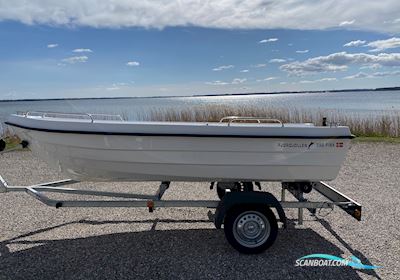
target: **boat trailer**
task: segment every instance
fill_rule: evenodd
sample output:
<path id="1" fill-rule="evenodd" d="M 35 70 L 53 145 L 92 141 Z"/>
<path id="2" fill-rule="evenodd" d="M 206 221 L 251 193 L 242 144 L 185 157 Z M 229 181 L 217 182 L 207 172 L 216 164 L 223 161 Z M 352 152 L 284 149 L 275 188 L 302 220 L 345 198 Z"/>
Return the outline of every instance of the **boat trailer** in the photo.
<path id="1" fill-rule="evenodd" d="M 218 229 L 224 225 L 225 236 L 230 244 L 240 252 L 249 254 L 262 252 L 272 245 L 276 238 L 278 230 L 276 215 L 269 208 L 275 208 L 279 218 L 285 229 L 287 224 L 284 208 L 298 209 L 298 224 L 303 225 L 303 212 L 306 208 L 315 216 L 317 209 L 338 207 L 360 222 L 362 205 L 323 182 L 310 182 L 306 183 L 288 182 L 283 182 L 280 201 L 271 193 L 263 191 L 243 190 L 239 191 L 233 188 L 234 185 L 245 184 L 252 186 L 252 182 L 241 183 L 235 182 L 231 184 L 232 188 L 228 188 L 226 182 L 221 184 L 217 183 L 217 189 L 221 194 L 221 185 L 225 194 L 218 200 L 162 200 L 163 195 L 170 186 L 170 182 L 162 182 L 155 194 L 150 195 L 129 193 L 76 189 L 65 187 L 79 182 L 72 180 L 63 180 L 26 186 L 10 186 L 0 175 L 0 193 L 13 192 L 25 192 L 46 205 L 58 208 L 69 207 L 146 207 L 151 212 L 158 208 L 169 207 L 198 207 L 216 209 L 214 214 L 209 210 L 209 217 Z M 49 198 L 45 193 L 72 194 L 76 195 L 102 197 L 123 198 L 123 200 L 62 200 Z M 310 201 L 303 196 L 310 191 L 315 190 L 327 199 L 323 201 Z M 286 195 L 287 191 L 293 195 L 296 201 L 286 201 Z M 210 188 L 214 188 L 213 182 Z M 256 185 L 261 186 L 256 181 Z"/>

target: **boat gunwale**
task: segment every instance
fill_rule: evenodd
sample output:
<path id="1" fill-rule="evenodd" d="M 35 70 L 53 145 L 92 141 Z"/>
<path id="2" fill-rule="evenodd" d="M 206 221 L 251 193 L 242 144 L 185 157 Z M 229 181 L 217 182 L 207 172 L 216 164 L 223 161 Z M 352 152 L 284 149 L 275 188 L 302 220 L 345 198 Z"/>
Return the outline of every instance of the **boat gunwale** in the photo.
<path id="1" fill-rule="evenodd" d="M 352 134 L 348 135 L 326 136 L 313 136 L 291 135 L 244 135 L 230 134 L 232 135 L 224 134 L 198 134 L 192 133 L 188 134 L 184 133 L 150 133 L 128 132 L 118 132 L 96 131 L 72 130 L 51 129 L 32 127 L 21 125 L 6 121 L 5 124 L 11 126 L 17 127 L 25 129 L 44 132 L 59 133 L 73 134 L 100 135 L 107 135 L 130 136 L 141 136 L 164 137 L 183 137 L 220 138 L 262 138 L 269 139 L 267 138 L 280 139 L 352 139 L 356 137 L 356 136 Z"/>

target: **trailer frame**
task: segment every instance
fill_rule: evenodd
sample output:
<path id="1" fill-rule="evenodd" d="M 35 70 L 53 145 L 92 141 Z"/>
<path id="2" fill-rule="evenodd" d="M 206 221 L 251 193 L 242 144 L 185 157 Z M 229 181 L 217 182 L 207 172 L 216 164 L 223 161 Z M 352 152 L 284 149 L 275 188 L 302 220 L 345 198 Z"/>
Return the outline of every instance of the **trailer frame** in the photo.
<path id="1" fill-rule="evenodd" d="M 218 229 L 222 227 L 227 216 L 235 209 L 242 207 L 256 207 L 275 208 L 280 221 L 285 229 L 287 224 L 284 209 L 290 208 L 294 209 L 298 209 L 298 217 L 297 221 L 298 225 L 302 225 L 304 220 L 304 209 L 308 209 L 314 216 L 317 209 L 333 209 L 337 206 L 355 219 L 361 221 L 361 215 L 362 207 L 359 203 L 323 182 L 305 182 L 301 183 L 286 182 L 282 182 L 281 199 L 280 201 L 271 193 L 263 191 L 231 191 L 227 188 L 226 193 L 221 200 L 162 200 L 163 196 L 170 187 L 170 182 L 165 181 L 161 182 L 157 190 L 154 194 L 141 194 L 92 190 L 76 189 L 65 186 L 79 183 L 79 181 L 69 179 L 42 183 L 26 186 L 12 186 L 8 184 L 4 178 L 0 175 L 0 193 L 15 192 L 24 192 L 46 205 L 58 208 L 69 207 L 132 207 L 137 208 L 142 207 L 148 208 L 149 212 L 153 212 L 156 208 L 173 207 L 186 207 L 190 208 L 195 207 L 217 209 L 213 215 L 209 210 L 209 217 Z M 49 198 L 45 193 L 74 194 L 74 195 L 119 198 L 123 198 L 123 200 L 108 200 L 104 199 L 94 200 L 69 200 Z M 328 200 L 323 201 L 310 201 L 304 197 L 305 190 L 310 187 L 315 190 Z M 257 253 L 261 250 L 250 250 L 240 247 L 239 248 L 230 242 L 238 250 L 245 253 Z M 297 201 L 286 201 L 286 191 L 292 194 Z M 226 229 L 224 228 L 228 241 L 230 241 Z"/>

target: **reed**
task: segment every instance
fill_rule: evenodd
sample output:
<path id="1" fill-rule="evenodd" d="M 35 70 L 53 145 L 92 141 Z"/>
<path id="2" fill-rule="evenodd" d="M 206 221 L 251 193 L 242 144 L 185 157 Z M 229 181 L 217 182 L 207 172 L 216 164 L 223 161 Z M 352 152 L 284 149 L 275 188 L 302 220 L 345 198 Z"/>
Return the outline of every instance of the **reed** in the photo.
<path id="1" fill-rule="evenodd" d="M 139 118 L 143 120 L 161 121 L 196 122 L 217 122 L 222 118 L 226 116 L 245 116 L 275 118 L 287 123 L 293 123 L 306 122 L 321 125 L 322 117 L 327 117 L 330 122 L 349 126 L 354 135 L 366 137 L 400 137 L 400 112 L 390 114 L 381 116 L 350 115 L 339 111 L 308 110 L 296 108 L 279 108 L 275 107 L 257 108 L 246 106 L 208 105 L 203 106 L 198 106 L 180 109 L 155 109 L 144 115 Z"/>

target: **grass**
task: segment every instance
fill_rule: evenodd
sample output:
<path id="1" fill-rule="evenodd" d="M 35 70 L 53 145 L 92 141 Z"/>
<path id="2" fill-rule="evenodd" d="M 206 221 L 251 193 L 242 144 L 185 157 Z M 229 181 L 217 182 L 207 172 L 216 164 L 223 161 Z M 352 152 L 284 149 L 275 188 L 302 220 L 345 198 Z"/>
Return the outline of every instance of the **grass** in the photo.
<path id="1" fill-rule="evenodd" d="M 19 143 L 20 145 L 21 140 L 16 136 L 8 136 L 4 138 L 4 140 L 6 143 L 6 149 L 8 149 L 15 148 Z"/>
<path id="2" fill-rule="evenodd" d="M 400 144 L 400 137 L 369 137 L 361 136 L 363 137 L 358 137 L 354 139 L 353 138 L 353 142 L 369 142 L 367 143 L 382 142 L 389 143 Z"/>

